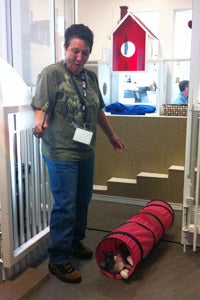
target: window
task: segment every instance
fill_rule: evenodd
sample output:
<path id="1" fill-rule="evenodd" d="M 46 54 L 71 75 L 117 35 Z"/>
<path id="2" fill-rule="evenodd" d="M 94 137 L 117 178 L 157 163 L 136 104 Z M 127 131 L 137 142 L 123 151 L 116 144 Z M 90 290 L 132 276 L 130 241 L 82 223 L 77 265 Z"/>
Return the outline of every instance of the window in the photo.
<path id="1" fill-rule="evenodd" d="M 0 6 L 5 13 L 0 11 L 1 17 L 6 16 L 6 18 L 1 18 L 1 22 L 4 26 L 1 35 L 7 43 L 7 49 L 0 48 L 0 53 L 3 53 L 2 57 L 4 57 L 12 65 L 28 86 L 34 86 L 38 75 L 44 67 L 59 60 L 63 57 L 64 31 L 65 27 L 65 23 L 70 24 L 74 22 L 74 0 L 9 0 L 11 1 L 3 0 Z M 64 19 L 66 15 L 67 20 Z"/>
<path id="2" fill-rule="evenodd" d="M 171 61 L 171 67 L 169 64 L 169 69 L 171 69 L 172 77 L 171 75 L 172 84 L 172 88 L 171 93 L 172 94 L 168 93 L 169 103 L 173 101 L 176 97 L 179 92 L 179 82 L 183 80 L 189 80 L 190 68 L 191 43 L 191 38 L 192 30 L 188 27 L 188 23 L 192 18 L 192 9 L 186 10 L 174 10 L 174 40 L 173 55 L 176 61 Z"/>
<path id="3" fill-rule="evenodd" d="M 59 43 L 61 33 L 63 38 L 64 26 L 64 5 L 63 0 L 55 1 L 55 9 L 51 1 L 47 0 L 39 1 L 41 0 L 23 0 L 19 1 L 13 0 L 11 8 L 12 10 L 12 28 L 13 62 L 13 66 L 20 74 L 28 85 L 34 85 L 38 74 L 42 68 L 51 63 L 55 62 L 55 58 L 57 54 L 57 58 L 61 55 L 60 42 Z M 55 49 L 55 38 L 58 46 Z M 61 24 L 63 26 L 62 34 L 61 31 Z"/>
<path id="4" fill-rule="evenodd" d="M 13 62 L 13 66 L 16 70 L 21 76 L 28 85 L 34 85 L 35 80 L 37 75 L 43 67 L 51 62 L 50 35 L 50 15 L 49 0 L 45 0 L 41 1 L 37 0 L 23 0 L 19 1 L 13 0 L 11 2 L 12 20 L 11 18 L 12 30 L 12 40 Z"/>
<path id="5" fill-rule="evenodd" d="M 188 22 L 193 19 L 192 18 L 192 10 L 191 9 L 187 10 L 175 10 L 174 13 L 174 57 L 177 58 L 190 58 L 191 48 L 191 37 L 192 31 L 188 26 Z"/>

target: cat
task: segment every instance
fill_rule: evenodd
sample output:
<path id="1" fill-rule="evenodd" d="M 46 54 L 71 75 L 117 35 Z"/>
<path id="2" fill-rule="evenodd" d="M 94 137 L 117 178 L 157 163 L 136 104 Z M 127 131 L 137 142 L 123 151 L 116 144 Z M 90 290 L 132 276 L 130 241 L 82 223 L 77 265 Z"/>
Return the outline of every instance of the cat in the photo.
<path id="1" fill-rule="evenodd" d="M 130 253 L 126 246 L 124 244 L 120 244 L 120 246 L 116 248 L 116 250 L 112 252 L 106 252 L 104 253 L 105 257 L 103 261 L 100 264 L 103 268 L 112 274 L 120 274 L 123 279 L 127 279 L 129 276 L 129 272 L 133 264 L 132 257 L 131 259 Z"/>

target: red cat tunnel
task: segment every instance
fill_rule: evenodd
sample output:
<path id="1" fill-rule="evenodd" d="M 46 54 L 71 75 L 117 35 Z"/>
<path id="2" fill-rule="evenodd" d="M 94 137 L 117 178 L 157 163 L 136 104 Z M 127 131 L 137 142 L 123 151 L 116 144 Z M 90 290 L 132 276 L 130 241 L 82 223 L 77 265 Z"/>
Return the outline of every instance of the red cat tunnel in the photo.
<path id="1" fill-rule="evenodd" d="M 98 245 L 95 253 L 96 261 L 98 265 L 102 272 L 108 277 L 118 279 L 123 279 L 119 273 L 116 274 L 107 269 L 102 263 L 110 253 L 115 253 L 121 245 L 125 246 L 128 253 L 131 256 L 133 263 L 129 271 L 129 276 L 133 273 L 138 263 L 144 258 L 148 255 L 152 248 L 156 245 L 163 235 L 172 225 L 174 220 L 174 212 L 172 208 L 168 203 L 161 200 L 153 200 L 148 202 L 144 208 L 134 215 L 124 223 L 103 238 L 103 239 Z"/>

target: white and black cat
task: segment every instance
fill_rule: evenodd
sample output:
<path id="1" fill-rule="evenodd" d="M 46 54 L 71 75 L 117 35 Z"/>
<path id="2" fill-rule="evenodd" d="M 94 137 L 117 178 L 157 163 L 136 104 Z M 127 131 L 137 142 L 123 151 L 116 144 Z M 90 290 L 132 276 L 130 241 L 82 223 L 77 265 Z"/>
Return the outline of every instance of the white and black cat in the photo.
<path id="1" fill-rule="evenodd" d="M 129 272 L 133 263 L 130 253 L 126 246 L 124 244 L 120 244 L 120 246 L 116 248 L 116 250 L 112 252 L 105 252 L 104 255 L 105 257 L 103 261 L 101 261 L 100 265 L 105 269 L 112 274 L 117 274 L 119 273 L 123 279 L 127 279 L 129 276 Z"/>

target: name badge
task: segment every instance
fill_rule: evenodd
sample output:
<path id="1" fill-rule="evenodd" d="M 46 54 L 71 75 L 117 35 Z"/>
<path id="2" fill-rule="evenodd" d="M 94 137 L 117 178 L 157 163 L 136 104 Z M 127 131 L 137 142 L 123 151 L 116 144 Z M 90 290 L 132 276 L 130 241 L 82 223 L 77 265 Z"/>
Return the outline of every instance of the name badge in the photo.
<path id="1" fill-rule="evenodd" d="M 83 129 L 79 128 L 76 128 L 73 138 L 74 141 L 89 145 L 90 145 L 91 141 L 92 140 L 93 132 Z"/>

